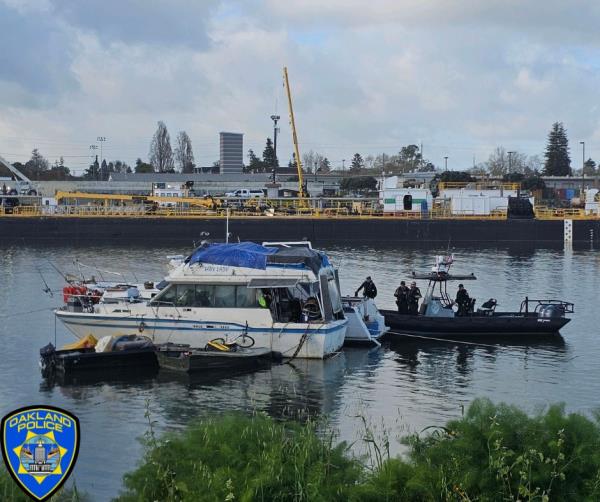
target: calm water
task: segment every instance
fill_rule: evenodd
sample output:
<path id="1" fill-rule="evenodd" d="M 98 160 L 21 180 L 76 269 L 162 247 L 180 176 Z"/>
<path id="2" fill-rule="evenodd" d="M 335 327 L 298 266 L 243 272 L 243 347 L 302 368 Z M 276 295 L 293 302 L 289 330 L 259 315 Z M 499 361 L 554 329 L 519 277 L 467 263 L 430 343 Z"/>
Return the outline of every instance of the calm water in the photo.
<path id="1" fill-rule="evenodd" d="M 119 379 L 63 385 L 49 384 L 41 379 L 38 367 L 38 349 L 56 337 L 59 345 L 74 340 L 58 322 L 56 326 L 50 308 L 60 305 L 63 281 L 51 264 L 63 271 L 75 271 L 75 258 L 100 268 L 136 274 L 139 279 L 163 277 L 167 254 L 185 253 L 189 249 L 69 248 L 0 248 L 0 340 L 3 346 L 0 361 L 0 416 L 21 405 L 50 404 L 66 408 L 79 416 L 82 426 L 81 452 L 72 478 L 97 501 L 106 500 L 120 491 L 122 473 L 134 467 L 142 454 L 138 439 L 147 430 L 144 413 L 147 402 L 160 431 L 179 428 L 204 413 L 231 410 L 263 410 L 276 417 L 301 417 L 307 414 L 326 414 L 344 439 L 352 441 L 359 438 L 361 413 L 379 431 L 388 430 L 393 438 L 461 415 L 461 408 L 480 395 L 520 405 L 531 411 L 557 401 L 565 402 L 568 409 L 588 413 L 600 405 L 600 372 L 597 361 L 600 348 L 598 296 L 600 281 L 599 254 L 593 250 L 507 249 L 455 249 L 456 271 L 473 272 L 481 279 L 467 284 L 470 294 L 482 302 L 493 295 L 504 309 L 517 308 L 523 296 L 562 298 L 576 303 L 576 315 L 559 338 L 482 346 L 406 339 L 388 341 L 381 350 L 350 349 L 327 361 L 298 361 L 258 373 L 217 378 L 138 377 L 135 381 Z M 351 293 L 369 273 L 379 288 L 378 306 L 393 308 L 393 293 L 399 280 L 413 270 L 426 269 L 439 249 L 380 249 L 335 247 L 327 250 L 340 267 L 343 292 Z M 43 292 L 42 276 L 55 292 L 53 298 Z"/>

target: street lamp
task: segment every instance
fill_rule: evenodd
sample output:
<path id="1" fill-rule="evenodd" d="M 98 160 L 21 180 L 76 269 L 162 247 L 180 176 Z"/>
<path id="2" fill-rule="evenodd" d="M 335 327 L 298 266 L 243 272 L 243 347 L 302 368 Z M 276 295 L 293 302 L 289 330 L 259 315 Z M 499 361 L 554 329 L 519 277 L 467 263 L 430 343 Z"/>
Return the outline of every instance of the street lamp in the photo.
<path id="1" fill-rule="evenodd" d="M 345 159 L 342 159 L 342 170 L 344 173 L 345 167 Z"/>
<path id="2" fill-rule="evenodd" d="M 105 141 L 107 141 L 107 138 L 103 136 L 99 136 L 98 138 L 97 136 L 97 140 L 100 144 L 100 168 L 102 165 L 103 161 L 102 146 Z"/>
<path id="3" fill-rule="evenodd" d="M 444 157 L 445 163 L 445 171 L 448 171 L 448 156 L 446 156 Z"/>
<path id="4" fill-rule="evenodd" d="M 512 172 L 512 155 L 516 152 L 512 151 L 508 151 L 509 165 L 509 172 L 508 170 L 509 176 Z"/>
<path id="5" fill-rule="evenodd" d="M 582 146 L 582 189 L 581 193 L 580 198 L 583 198 L 584 194 L 585 185 L 584 183 L 585 171 L 584 173 L 585 165 L 585 141 L 579 141 Z"/>
<path id="6" fill-rule="evenodd" d="M 277 126 L 277 123 L 281 116 L 275 114 L 270 117 L 274 123 L 274 143 L 273 141 L 274 156 L 272 170 L 273 168 L 273 183 L 277 182 L 276 181 L 277 154 L 277 136 L 279 129 Z"/>

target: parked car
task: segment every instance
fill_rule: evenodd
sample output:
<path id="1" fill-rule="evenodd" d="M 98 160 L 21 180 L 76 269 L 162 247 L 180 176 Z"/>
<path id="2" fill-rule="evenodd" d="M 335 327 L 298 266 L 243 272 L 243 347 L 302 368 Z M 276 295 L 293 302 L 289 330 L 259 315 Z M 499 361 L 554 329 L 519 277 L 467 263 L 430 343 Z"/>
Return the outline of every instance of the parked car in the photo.
<path id="1" fill-rule="evenodd" d="M 228 192 L 224 195 L 227 197 L 238 198 L 261 198 L 265 196 L 264 190 L 258 189 L 239 189 L 232 192 Z"/>

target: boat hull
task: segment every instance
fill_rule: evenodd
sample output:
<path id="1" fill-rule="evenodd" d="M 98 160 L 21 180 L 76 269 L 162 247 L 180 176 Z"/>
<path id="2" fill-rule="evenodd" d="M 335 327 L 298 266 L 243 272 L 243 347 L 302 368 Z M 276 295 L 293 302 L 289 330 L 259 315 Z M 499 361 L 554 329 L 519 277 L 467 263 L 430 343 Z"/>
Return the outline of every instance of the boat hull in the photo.
<path id="1" fill-rule="evenodd" d="M 271 364 L 272 358 L 271 352 L 267 349 L 247 349 L 243 351 L 231 352 L 224 352 L 194 351 L 188 352 L 179 350 L 175 351 L 170 351 L 167 349 L 159 349 L 156 354 L 160 368 L 175 371 L 186 372 L 190 373 L 194 372 L 229 369 L 230 370 L 246 371 L 268 367 Z"/>
<path id="2" fill-rule="evenodd" d="M 190 319 L 162 318 L 149 318 L 145 316 L 119 315 L 100 315 L 95 313 L 71 312 L 64 310 L 56 310 L 55 314 L 70 332 L 80 339 L 91 333 L 97 338 L 108 336 L 139 333 L 151 339 L 154 344 L 164 344 L 168 343 L 185 344 L 193 347 L 202 348 L 210 341 L 216 338 L 233 338 L 246 331 L 255 341 L 255 347 L 267 348 L 274 352 L 280 352 L 284 358 L 293 357 L 323 359 L 337 352 L 343 345 L 346 332 L 347 320 L 334 321 L 328 324 L 306 323 L 295 324 L 289 323 L 276 323 L 268 327 L 246 327 L 244 320 L 239 323 L 206 321 Z"/>
<path id="3" fill-rule="evenodd" d="M 382 310 L 386 323 L 392 331 L 401 334 L 407 334 L 436 337 L 469 336 L 480 336 L 549 335 L 556 334 L 571 320 L 567 318 L 541 318 L 534 314 L 507 313 L 503 314 L 498 313 L 492 316 L 436 317 L 407 315 L 388 310 Z"/>
<path id="4" fill-rule="evenodd" d="M 372 345 L 378 341 L 385 333 L 389 329 L 385 324 L 385 320 L 378 310 L 372 299 L 355 297 L 343 297 L 342 301 L 344 309 L 344 314 L 348 321 L 348 325 L 346 333 L 344 345 L 358 345 L 365 344 Z"/>

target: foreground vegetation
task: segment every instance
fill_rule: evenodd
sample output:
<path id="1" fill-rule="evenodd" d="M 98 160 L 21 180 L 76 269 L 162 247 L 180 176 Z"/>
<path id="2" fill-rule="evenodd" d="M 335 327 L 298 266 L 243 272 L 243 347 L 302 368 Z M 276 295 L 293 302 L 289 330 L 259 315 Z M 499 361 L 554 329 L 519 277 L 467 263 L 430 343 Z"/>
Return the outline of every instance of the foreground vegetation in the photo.
<path id="1" fill-rule="evenodd" d="M 462 418 L 449 422 L 445 427 L 433 428 L 403 439 L 409 450 L 405 457 L 392 458 L 386 453 L 386 446 L 373 443 L 373 434 L 366 429 L 364 436 L 373 455 L 362 458 L 353 458 L 346 443 L 336 443 L 334 434 L 326 427 L 313 424 L 281 423 L 262 415 L 247 417 L 235 414 L 208 418 L 189 427 L 185 432 L 166 436 L 159 440 L 149 431 L 146 456 L 138 469 L 125 476 L 125 492 L 117 499 L 122 502 L 155 500 L 168 501 L 243 501 L 266 500 L 314 501 L 337 500 L 366 501 L 395 500 L 418 501 L 454 500 L 458 501 L 551 500 L 600 500 L 600 424 L 598 418 L 590 419 L 577 414 L 566 414 L 562 406 L 554 406 L 545 412 L 531 417 L 515 407 L 477 399 Z"/>
<path id="2" fill-rule="evenodd" d="M 16 484 L 7 471 L 3 462 L 0 462 L 0 501 L 13 502 L 29 502 L 33 499 L 26 495 Z M 86 496 L 79 493 L 75 487 L 72 488 L 62 489 L 50 499 L 50 502 L 86 502 L 89 500 Z"/>

